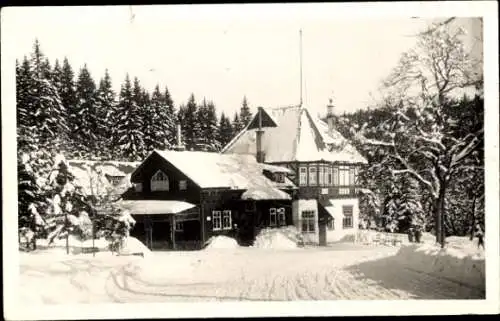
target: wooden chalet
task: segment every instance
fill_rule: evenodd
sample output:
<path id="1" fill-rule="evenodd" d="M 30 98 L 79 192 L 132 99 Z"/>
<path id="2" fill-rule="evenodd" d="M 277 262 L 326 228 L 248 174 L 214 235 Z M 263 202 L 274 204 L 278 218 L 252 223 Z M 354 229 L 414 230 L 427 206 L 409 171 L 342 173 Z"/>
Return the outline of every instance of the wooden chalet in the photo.
<path id="1" fill-rule="evenodd" d="M 176 150 L 168 151 L 155 150 L 138 166 L 131 176 L 133 187 L 123 194 L 122 206 L 130 211 L 136 222 L 130 235 L 142 240 L 150 249 L 199 249 L 211 237 L 217 235 L 227 235 L 236 238 L 241 245 L 251 244 L 260 227 L 286 225 L 293 224 L 292 211 L 292 199 L 297 188 L 286 176 L 293 173 L 287 168 L 257 162 L 254 155 L 222 154 L 218 153 Z"/>
<path id="2" fill-rule="evenodd" d="M 331 99 L 327 109 L 327 122 L 313 117 L 306 107 L 301 106 L 267 109 L 260 107 L 252 120 L 221 152 L 226 155 L 254 155 L 261 163 L 288 168 L 293 174 L 289 176 L 294 185 L 299 187 L 292 200 L 292 223 L 302 232 L 305 242 L 323 245 L 357 233 L 359 212 L 357 192 L 357 174 L 360 167 L 367 162 L 347 140 L 334 128 L 333 105 Z M 275 213 L 271 210 L 263 215 L 271 216 Z"/>

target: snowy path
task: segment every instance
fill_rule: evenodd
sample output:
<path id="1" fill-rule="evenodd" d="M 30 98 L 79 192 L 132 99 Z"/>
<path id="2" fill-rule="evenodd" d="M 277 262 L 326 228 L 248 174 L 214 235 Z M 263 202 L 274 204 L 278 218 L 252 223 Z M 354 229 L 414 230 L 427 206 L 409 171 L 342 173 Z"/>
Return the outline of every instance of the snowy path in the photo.
<path id="1" fill-rule="evenodd" d="M 23 302 L 54 304 L 59 303 L 133 302 L 192 301 L 269 301 L 296 300 L 375 299 L 457 299 L 484 298 L 484 291 L 459 284 L 453 281 L 418 272 L 404 267 L 390 259 L 390 255 L 395 253 L 396 249 L 388 247 L 363 247 L 341 248 L 334 249 L 260 250 L 243 248 L 239 249 L 190 252 L 174 252 L 154 253 L 152 257 L 143 259 L 139 257 L 114 257 L 100 253 L 96 258 L 81 256 L 44 257 L 40 259 L 40 255 L 21 255 L 21 294 Z"/>

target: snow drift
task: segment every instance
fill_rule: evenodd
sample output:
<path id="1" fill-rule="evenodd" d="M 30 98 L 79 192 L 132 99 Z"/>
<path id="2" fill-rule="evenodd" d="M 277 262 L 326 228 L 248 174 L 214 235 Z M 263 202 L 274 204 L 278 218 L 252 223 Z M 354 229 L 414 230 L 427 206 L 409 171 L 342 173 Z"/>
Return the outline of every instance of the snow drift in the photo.
<path id="1" fill-rule="evenodd" d="M 239 247 L 239 246 L 236 240 L 230 237 L 224 236 L 220 235 L 222 236 L 216 236 L 212 237 L 205 243 L 206 245 L 205 249 L 230 249 Z"/>
<path id="2" fill-rule="evenodd" d="M 459 283 L 472 287 L 485 289 L 485 260 L 483 251 L 475 251 L 475 253 L 467 249 L 455 247 L 449 247 L 442 249 L 436 245 L 425 244 L 423 245 L 404 245 L 398 252 L 395 257 L 396 259 L 410 269 L 420 272 L 438 276 Z"/>
<path id="3" fill-rule="evenodd" d="M 140 254 L 143 256 L 150 255 L 151 251 L 140 241 L 136 238 L 134 237 L 127 237 L 123 242 L 121 247 L 118 252 L 119 255 L 135 255 Z"/>
<path id="4" fill-rule="evenodd" d="M 270 228 L 262 229 L 257 236 L 255 241 L 253 247 L 257 248 L 278 249 L 288 249 L 297 248 L 297 244 L 300 240 L 300 233 L 295 226 L 288 226 L 287 227 L 277 228 Z"/>

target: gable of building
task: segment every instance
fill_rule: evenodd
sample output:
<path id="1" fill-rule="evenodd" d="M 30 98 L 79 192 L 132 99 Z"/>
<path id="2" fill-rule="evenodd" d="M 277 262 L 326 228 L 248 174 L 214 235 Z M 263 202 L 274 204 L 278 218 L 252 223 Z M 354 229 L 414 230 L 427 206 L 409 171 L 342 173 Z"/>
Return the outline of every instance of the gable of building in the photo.
<path id="1" fill-rule="evenodd" d="M 185 151 L 163 151 L 155 150 L 146 158 L 131 176 L 131 182 L 144 184 L 143 189 L 148 190 L 148 182 L 157 170 L 160 169 L 172 174 L 173 180 L 186 179 L 188 183 L 196 186 L 200 189 L 209 189 L 216 188 L 221 189 L 242 190 L 255 189 L 265 191 L 272 198 L 287 197 L 287 193 L 283 194 L 279 189 L 294 188 L 294 184 L 289 180 L 285 180 L 282 182 L 274 182 L 263 174 L 266 171 L 277 173 L 289 173 L 288 169 L 277 166 L 257 163 L 254 156 L 233 154 L 225 155 L 217 153 L 207 152 Z"/>
<path id="2" fill-rule="evenodd" d="M 191 179 L 184 171 L 169 160 L 165 158 L 157 151 L 150 154 L 137 168 L 131 175 L 130 179 L 132 183 L 136 187 L 134 191 L 127 194 L 126 198 L 130 199 L 133 198 L 156 199 L 166 200 L 169 199 L 183 199 L 194 202 L 198 201 L 201 188 L 196 180 Z"/>
<path id="3" fill-rule="evenodd" d="M 265 162 L 274 163 L 319 161 L 359 163 L 366 163 L 366 161 L 348 141 L 336 130 L 329 130 L 328 125 L 321 120 L 311 116 L 307 108 L 299 106 L 293 106 L 263 110 L 278 126 L 263 128 L 264 132 L 262 138 L 262 148 L 265 155 Z M 247 127 L 225 146 L 221 153 L 228 154 L 256 155 L 256 128 Z M 255 120 L 257 115 L 253 117 L 252 124 Z"/>

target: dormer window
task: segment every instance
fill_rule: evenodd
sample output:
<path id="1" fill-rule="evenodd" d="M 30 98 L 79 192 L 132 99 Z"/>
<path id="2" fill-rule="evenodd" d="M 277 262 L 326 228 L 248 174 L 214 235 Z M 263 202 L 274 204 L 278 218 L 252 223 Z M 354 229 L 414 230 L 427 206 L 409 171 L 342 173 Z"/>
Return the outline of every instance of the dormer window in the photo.
<path id="1" fill-rule="evenodd" d="M 169 179 L 167 175 L 160 170 L 159 170 L 152 176 L 151 181 L 151 191 L 169 191 Z"/>
<path id="2" fill-rule="evenodd" d="M 275 182 L 281 183 L 285 183 L 285 174 L 283 173 L 276 173 L 274 174 Z"/>

